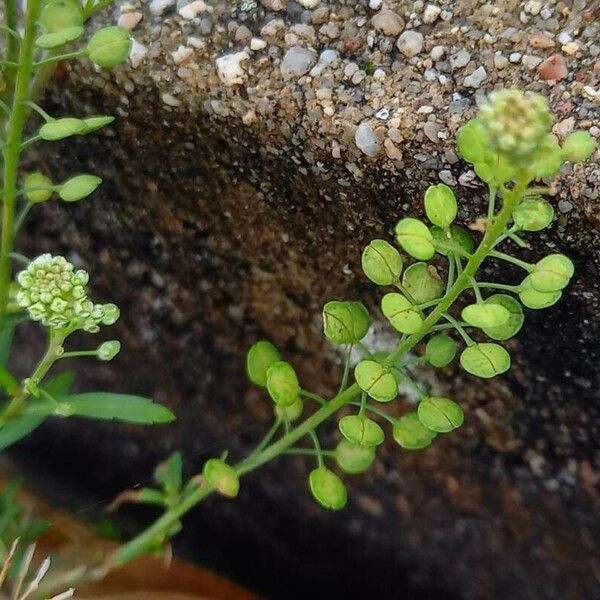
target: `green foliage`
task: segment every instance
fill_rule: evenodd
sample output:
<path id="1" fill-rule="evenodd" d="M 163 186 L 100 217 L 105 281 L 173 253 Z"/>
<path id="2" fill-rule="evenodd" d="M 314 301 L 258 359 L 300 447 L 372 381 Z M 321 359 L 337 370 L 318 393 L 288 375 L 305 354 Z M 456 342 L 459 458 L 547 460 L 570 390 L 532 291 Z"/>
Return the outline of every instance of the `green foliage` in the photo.
<path id="1" fill-rule="evenodd" d="M 430 187 L 425 191 L 424 201 L 425 211 L 429 220 L 435 225 L 445 230 L 448 228 L 457 216 L 458 206 L 454 193 L 450 187 L 445 184 L 441 183 Z"/>
<path id="2" fill-rule="evenodd" d="M 368 312 L 365 306 L 359 302 L 350 302 L 330 301 L 323 307 L 323 326 L 325 336 L 331 341 L 337 344 L 348 344 L 360 341 L 366 334 L 371 324 L 371 320 Z"/>
<path id="3" fill-rule="evenodd" d="M 441 297 L 444 292 L 444 284 L 435 267 L 423 262 L 417 262 L 408 267 L 404 273 L 402 281 L 402 285 L 413 301 L 419 304 L 426 303 Z"/>
<path id="4" fill-rule="evenodd" d="M 372 447 L 353 443 L 343 438 L 336 447 L 334 455 L 338 466 L 345 472 L 351 474 L 358 474 L 367 470 L 372 464 L 375 458 L 375 449 Z"/>
<path id="5" fill-rule="evenodd" d="M 374 283 L 382 286 L 391 285 L 398 281 L 403 267 L 403 261 L 399 252 L 390 244 L 386 240 L 374 239 L 365 248 L 362 255 L 362 269 L 366 276 Z"/>
<path id="6" fill-rule="evenodd" d="M 420 260 L 428 260 L 432 258 L 435 252 L 432 234 L 424 223 L 414 218 L 405 218 L 398 222 L 395 229 L 396 239 L 402 248 L 411 256 Z"/>
<path id="7" fill-rule="evenodd" d="M 381 307 L 382 313 L 389 321 L 394 328 L 401 333 L 410 334 L 417 332 L 422 327 L 423 319 L 417 307 L 412 304 L 405 296 L 399 293 L 389 293 L 382 297 Z"/>
<path id="8" fill-rule="evenodd" d="M 493 343 L 476 343 L 463 350 L 460 359 L 461 366 L 468 372 L 478 377 L 487 379 L 507 371 L 510 367 L 511 362 L 509 353 L 500 345 Z"/>
<path id="9" fill-rule="evenodd" d="M 431 365 L 435 367 L 442 368 L 450 364 L 456 355 L 457 351 L 457 345 L 454 339 L 447 335 L 442 334 L 440 335 L 436 335 L 429 339 L 426 346 L 425 356 Z"/>
<path id="10" fill-rule="evenodd" d="M 235 498 L 239 491 L 240 484 L 238 476 L 234 468 L 229 465 L 224 461 L 220 459 L 209 459 L 205 464 L 203 468 L 203 476 L 209 484 L 215 488 L 220 494 L 229 498 Z"/>
<path id="11" fill-rule="evenodd" d="M 123 63 L 128 57 L 130 53 L 132 45 L 132 40 L 128 31 L 122 27 L 116 26 L 112 26 L 100 30 L 95 33 L 89 41 L 86 49 L 89 59 L 100 67 L 111 68 Z"/>
<path id="12" fill-rule="evenodd" d="M 274 364 L 282 359 L 276 347 L 266 340 L 261 340 L 251 347 L 247 354 L 246 363 L 246 368 L 249 379 L 254 383 L 262 387 L 267 387 L 267 370 Z"/>
<path id="13" fill-rule="evenodd" d="M 379 402 L 389 402 L 397 396 L 398 392 L 398 385 L 396 380 L 390 369 L 376 361 L 368 360 L 362 360 L 356 367 L 354 373 L 358 386 L 372 398 Z"/>
<path id="14" fill-rule="evenodd" d="M 426 397 L 418 404 L 417 415 L 419 420 L 423 426 L 432 431 L 438 433 L 446 433 L 460 427 L 464 421 L 464 415 L 462 410 L 458 404 L 452 400 L 444 397 Z"/>
<path id="15" fill-rule="evenodd" d="M 278 361 L 269 367 L 267 371 L 267 389 L 273 401 L 277 404 L 283 406 L 291 406 L 299 399 L 300 393 L 300 388 L 297 376 L 292 366 L 288 363 L 284 361 Z"/>
<path id="16" fill-rule="evenodd" d="M 81 200 L 85 198 L 95 191 L 102 182 L 101 178 L 90 175 L 78 175 L 69 179 L 57 188 L 58 193 L 61 199 L 68 202 L 72 202 Z"/>
<path id="17" fill-rule="evenodd" d="M 343 482 L 335 473 L 324 467 L 320 467 L 310 472 L 309 478 L 309 484 L 312 495 L 319 504 L 325 508 L 331 510 L 340 510 L 345 507 L 347 500 L 347 491 Z"/>
<path id="18" fill-rule="evenodd" d="M 418 417 L 417 412 L 411 412 L 400 417 L 393 425 L 393 438 L 402 448 L 410 450 L 418 450 L 423 449 L 429 446 L 436 436 L 436 432 L 425 426 Z"/>
<path id="19" fill-rule="evenodd" d="M 348 415 L 339 420 L 339 429 L 343 436 L 350 442 L 357 445 L 371 447 L 375 447 L 383 443 L 385 436 L 383 429 L 373 420 L 363 415 Z"/>

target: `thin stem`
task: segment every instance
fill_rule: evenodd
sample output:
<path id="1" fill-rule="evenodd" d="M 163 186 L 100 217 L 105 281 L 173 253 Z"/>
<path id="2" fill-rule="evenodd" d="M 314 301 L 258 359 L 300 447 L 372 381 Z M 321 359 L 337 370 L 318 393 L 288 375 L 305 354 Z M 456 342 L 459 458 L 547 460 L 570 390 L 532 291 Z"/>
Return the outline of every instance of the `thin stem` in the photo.
<path id="1" fill-rule="evenodd" d="M 403 378 L 413 389 L 421 400 L 425 395 L 426 397 L 426 392 L 413 380 L 405 369 L 398 369 Z"/>
<path id="2" fill-rule="evenodd" d="M 309 399 L 311 399 L 319 403 L 321 406 L 327 403 L 327 401 L 321 396 L 315 393 L 307 391 L 303 389 L 300 390 L 300 395 Z"/>
<path id="3" fill-rule="evenodd" d="M 61 61 L 68 60 L 74 58 L 80 58 L 86 54 L 86 49 L 81 50 L 72 52 L 59 55 L 55 55 L 41 61 L 34 63 L 34 68 L 38 68 L 43 67 L 47 65 L 54 65 Z"/>
<path id="4" fill-rule="evenodd" d="M 422 310 L 426 309 L 436 305 L 441 301 L 441 298 L 436 298 L 438 299 L 430 300 L 430 301 L 419 304 L 418 307 Z"/>
<path id="5" fill-rule="evenodd" d="M 451 324 L 447 323 L 449 324 L 441 324 L 433 326 L 433 327 L 429 330 L 433 332 L 435 331 L 439 331 L 454 330 L 455 326 Z M 459 322 L 458 324 L 464 329 L 468 327 L 472 327 L 472 326 L 465 322 Z"/>
<path id="6" fill-rule="evenodd" d="M 293 455 L 314 456 L 318 456 L 318 452 L 314 449 L 298 448 L 290 448 L 290 449 L 283 451 L 281 455 Z M 331 450 L 322 450 L 321 448 L 320 455 L 328 457 L 335 457 L 335 451 Z"/>
<path id="7" fill-rule="evenodd" d="M 490 257 L 496 258 L 513 264 L 520 267 L 528 272 L 531 272 L 533 268 L 533 265 L 527 262 L 499 251 L 493 250 L 489 254 Z"/>
<path id="8" fill-rule="evenodd" d="M 383 418 L 389 422 L 393 424 L 396 420 L 390 415 L 383 410 L 369 404 L 366 404 L 365 409 L 367 411 L 377 415 Z M 361 406 L 361 401 L 351 401 L 349 404 L 357 406 Z"/>
<path id="9" fill-rule="evenodd" d="M 446 295 L 448 294 L 451 288 L 454 283 L 455 277 L 455 269 L 456 267 L 453 253 L 449 253 L 448 258 L 448 275 L 446 287 Z"/>
<path id="10" fill-rule="evenodd" d="M 28 257 L 20 253 L 16 252 L 12 252 L 10 256 L 11 256 L 12 259 L 17 261 L 25 265 L 29 265 L 31 261 Z"/>
<path id="11" fill-rule="evenodd" d="M 324 461 L 319 440 L 315 430 L 309 431 L 309 436 L 311 437 L 314 447 L 317 458 L 319 468 L 322 468 L 324 465 Z"/>
<path id="12" fill-rule="evenodd" d="M 27 149 L 42 139 L 40 135 L 35 135 L 21 143 L 21 152 L 25 151 Z"/>
<path id="13" fill-rule="evenodd" d="M 367 403 L 367 393 L 363 391 L 361 395 L 360 406 L 359 415 L 364 415 L 366 409 Z"/>
<path id="14" fill-rule="evenodd" d="M 98 350 L 83 350 L 81 351 L 75 351 L 65 352 L 58 358 L 62 359 L 82 357 L 98 357 Z"/>
<path id="15" fill-rule="evenodd" d="M 467 345 L 470 346 L 474 344 L 473 340 L 466 332 L 460 323 L 449 314 L 445 312 L 442 316 L 452 325 L 461 336 Z"/>
<path id="16" fill-rule="evenodd" d="M 355 343 L 355 344 L 363 354 L 365 356 L 369 359 L 372 355 L 372 354 L 369 349 L 365 346 L 365 344 L 360 341 L 359 341 Z"/>
<path id="17" fill-rule="evenodd" d="M 485 289 L 485 288 L 494 289 L 504 290 L 514 292 L 518 290 L 519 286 L 499 283 L 491 282 L 477 282 L 478 287 Z"/>
<path id="18" fill-rule="evenodd" d="M 6 59 L 12 62 L 17 62 L 19 57 L 20 37 L 17 32 L 18 24 L 18 13 L 17 0 L 5 0 L 4 5 L 5 25 L 3 29 L 6 33 Z M 12 71 L 8 71 L 5 75 L 6 90 L 3 96 L 4 100 L 8 103 L 12 102 L 15 89 L 16 73 Z"/>
<path id="19" fill-rule="evenodd" d="M 347 349 L 344 361 L 344 367 L 342 379 L 338 390 L 338 394 L 342 392 L 347 386 L 349 376 L 350 368 L 350 359 L 353 346 L 350 344 Z"/>
<path id="20" fill-rule="evenodd" d="M 480 303 L 484 301 L 480 291 L 478 283 L 475 279 L 474 277 L 470 277 L 471 282 L 471 286 L 474 291 L 476 298 L 477 302 Z"/>
<path id="21" fill-rule="evenodd" d="M 458 255 L 454 254 L 454 261 L 455 263 L 458 276 L 459 277 L 462 275 L 463 271 L 462 263 L 461 259 Z"/>
<path id="22" fill-rule="evenodd" d="M 263 438 L 256 447 L 252 453 L 259 453 L 263 448 L 267 446 L 274 436 L 280 427 L 282 423 L 282 418 L 276 418 L 271 428 L 267 432 Z"/>
<path id="23" fill-rule="evenodd" d="M 27 99 L 24 103 L 25 105 L 33 110 L 41 116 L 46 122 L 54 120 L 54 118 L 45 111 L 38 105 L 34 102 Z"/>
<path id="24" fill-rule="evenodd" d="M 18 214 L 15 220 L 14 229 L 15 235 L 19 231 L 33 205 L 29 202 L 27 202 Z"/>
<path id="25" fill-rule="evenodd" d="M 497 187 L 489 187 L 489 195 L 488 208 L 487 219 L 488 227 L 492 221 L 494 216 L 495 208 L 495 204 L 497 191 Z"/>

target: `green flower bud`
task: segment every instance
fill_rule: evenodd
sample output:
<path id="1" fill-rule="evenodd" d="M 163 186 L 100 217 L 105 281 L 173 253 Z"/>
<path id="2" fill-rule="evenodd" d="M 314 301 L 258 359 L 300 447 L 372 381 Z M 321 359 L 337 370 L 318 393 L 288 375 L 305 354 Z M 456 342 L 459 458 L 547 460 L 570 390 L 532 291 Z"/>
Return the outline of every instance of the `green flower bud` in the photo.
<path id="1" fill-rule="evenodd" d="M 529 276 L 529 279 L 532 286 L 537 292 L 547 293 L 559 291 L 566 287 L 574 273 L 574 266 L 571 260 L 562 254 L 552 254 L 545 257 L 538 262 Z"/>
<path id="2" fill-rule="evenodd" d="M 435 251 L 432 234 L 424 223 L 414 218 L 404 218 L 397 223 L 395 230 L 396 238 L 401 247 L 410 255 L 419 260 L 429 260 L 434 255 Z"/>
<path id="3" fill-rule="evenodd" d="M 403 286 L 414 301 L 420 304 L 442 297 L 445 289 L 444 283 L 439 276 L 435 267 L 423 262 L 417 262 L 410 266 L 404 273 L 402 283 Z"/>
<path id="4" fill-rule="evenodd" d="M 249 350 L 246 357 L 246 368 L 249 379 L 255 384 L 265 388 L 267 384 L 267 371 L 273 364 L 281 360 L 280 353 L 274 345 L 265 340 L 261 340 L 253 345 Z"/>
<path id="5" fill-rule="evenodd" d="M 298 400 L 300 395 L 300 388 L 297 376 L 292 366 L 286 362 L 282 361 L 278 361 L 269 367 L 267 371 L 267 389 L 269 394 L 275 403 L 284 406 L 290 406 Z"/>
<path id="6" fill-rule="evenodd" d="M 472 164 L 479 163 L 484 156 L 488 145 L 487 135 L 484 125 L 477 119 L 472 119 L 458 129 L 457 140 L 457 144 L 460 155 L 468 162 Z"/>
<path id="7" fill-rule="evenodd" d="M 375 452 L 374 448 L 352 443 L 343 438 L 335 448 L 335 459 L 340 468 L 344 471 L 350 474 L 358 474 L 367 470 L 373 463 L 375 456 Z"/>
<path id="8" fill-rule="evenodd" d="M 509 353 L 500 345 L 493 343 L 477 343 L 466 348 L 462 353 L 460 359 L 460 364 L 465 370 L 471 374 L 481 378 L 491 378 L 499 374 L 506 372 L 510 367 L 511 362 Z"/>
<path id="9" fill-rule="evenodd" d="M 457 225 L 451 225 L 448 230 L 444 230 L 436 226 L 430 228 L 433 239 L 435 250 L 442 255 L 447 256 L 449 252 L 453 252 L 459 255 L 470 254 L 474 251 L 474 242 L 469 232 Z"/>
<path id="10" fill-rule="evenodd" d="M 345 344 L 354 343 L 361 340 L 366 334 L 370 326 L 371 322 L 369 314 L 365 306 L 359 302 L 331 301 L 324 305 L 323 314 L 323 323 L 324 335 L 332 342 L 338 344 Z"/>
<path id="11" fill-rule="evenodd" d="M 391 245 L 386 240 L 374 239 L 365 248 L 362 255 L 362 268 L 367 278 L 378 285 L 390 285 L 398 281 L 403 267 L 403 262 L 400 253 Z"/>
<path id="12" fill-rule="evenodd" d="M 591 135 L 585 131 L 577 131 L 572 133 L 568 136 L 563 144 L 562 151 L 562 156 L 564 160 L 575 163 L 582 162 L 588 159 L 592 155 L 596 148 L 597 144 Z"/>
<path id="13" fill-rule="evenodd" d="M 471 325 L 479 328 L 490 327 L 497 327 L 506 323 L 510 317 L 510 313 L 503 305 L 487 302 L 480 302 L 466 306 L 462 311 L 462 319 Z"/>
<path id="14" fill-rule="evenodd" d="M 335 473 L 324 467 L 319 467 L 311 472 L 309 476 L 309 484 L 311 492 L 316 501 L 325 508 L 331 510 L 339 510 L 345 507 L 347 500 L 347 491 L 343 482 Z"/>
<path id="15" fill-rule="evenodd" d="M 562 291 L 555 291 L 546 293 L 537 291 L 533 287 L 531 280 L 531 276 L 527 276 L 522 282 L 518 290 L 519 297 L 523 305 L 531 309 L 543 309 L 552 306 L 562 297 Z"/>
<path id="16" fill-rule="evenodd" d="M 394 399 L 398 393 L 398 385 L 395 378 L 390 369 L 372 360 L 362 360 L 355 368 L 355 379 L 360 388 L 368 394 L 373 399 L 380 402 L 388 402 Z"/>
<path id="17" fill-rule="evenodd" d="M 419 450 L 428 447 L 437 435 L 434 431 L 430 430 L 421 423 L 416 412 L 411 412 L 401 417 L 394 423 L 393 430 L 393 436 L 395 441 L 403 448 L 410 450 Z"/>
<path id="18" fill-rule="evenodd" d="M 411 334 L 416 333 L 421 327 L 424 320 L 418 311 L 406 297 L 398 293 L 388 293 L 382 299 L 381 308 L 384 315 L 396 330 L 402 333 Z"/>
<path id="19" fill-rule="evenodd" d="M 25 196 L 30 203 L 39 203 L 47 201 L 53 195 L 53 184 L 51 180 L 40 172 L 34 172 L 27 175 L 23 181 L 23 185 L 25 192 Z"/>
<path id="20" fill-rule="evenodd" d="M 48 122 L 42 125 L 39 131 L 39 134 L 41 138 L 47 141 L 55 141 L 64 139 L 76 135 L 82 135 L 85 130 L 85 123 L 80 119 L 68 117 L 57 119 Z"/>
<path id="21" fill-rule="evenodd" d="M 339 422 L 339 429 L 343 436 L 349 441 L 355 444 L 371 447 L 375 447 L 383 443 L 385 436 L 383 429 L 374 421 L 363 415 L 346 415 Z"/>
<path id="22" fill-rule="evenodd" d="M 117 340 L 111 340 L 103 343 L 98 347 L 97 351 L 99 359 L 103 361 L 109 361 L 116 357 L 120 351 L 121 347 L 121 343 Z"/>
<path id="23" fill-rule="evenodd" d="M 87 53 L 90 60 L 94 63 L 102 67 L 111 68 L 123 63 L 128 57 L 130 53 L 132 45 L 132 40 L 129 32 L 124 28 L 117 26 L 112 26 L 101 29 L 95 33 L 89 41 L 87 47 Z"/>
<path id="24" fill-rule="evenodd" d="M 229 498 L 234 498 L 238 495 L 240 484 L 238 476 L 234 468 L 229 465 L 222 460 L 213 458 L 208 460 L 203 467 L 203 478 L 221 494 Z"/>
<path id="25" fill-rule="evenodd" d="M 443 229 L 447 229 L 457 216 L 458 209 L 456 199 L 453 190 L 443 182 L 439 184 L 430 186 L 426 191 L 424 199 L 425 209 L 428 219 L 435 225 Z"/>
<path id="26" fill-rule="evenodd" d="M 292 422 L 298 419 L 302 415 L 304 406 L 302 401 L 299 397 L 292 405 L 286 406 L 275 404 L 274 408 L 276 416 L 284 421 Z"/>
<path id="27" fill-rule="evenodd" d="M 534 232 L 544 229 L 550 225 L 554 217 L 554 210 L 551 204 L 544 200 L 539 198 L 531 198 L 522 200 L 513 213 L 512 217 L 515 224 L 520 230 Z"/>
<path id="28" fill-rule="evenodd" d="M 441 368 L 446 366 L 451 363 L 455 356 L 457 351 L 457 346 L 455 340 L 449 336 L 445 335 L 436 335 L 428 341 L 426 346 L 425 355 L 430 364 L 436 367 Z"/>
<path id="29" fill-rule="evenodd" d="M 519 302 L 514 298 L 506 294 L 495 294 L 486 299 L 486 303 L 490 303 L 503 306 L 509 313 L 509 319 L 504 323 L 498 326 L 492 326 L 482 327 L 483 332 L 489 337 L 495 340 L 506 340 L 516 335 L 523 325 L 524 319 L 523 311 Z"/>
<path id="30" fill-rule="evenodd" d="M 110 326 L 117 322 L 120 316 L 120 310 L 114 303 L 108 303 L 103 305 L 96 305 L 99 309 L 100 313 L 99 317 L 100 321 L 103 325 Z"/>
<path id="31" fill-rule="evenodd" d="M 419 404 L 417 410 L 418 420 L 427 428 L 438 433 L 445 433 L 460 427 L 464 421 L 464 414 L 461 408 L 456 402 L 444 397 L 425 397 Z"/>
<path id="32" fill-rule="evenodd" d="M 89 195 L 102 183 L 102 179 L 98 177 L 84 174 L 72 177 L 63 183 L 58 190 L 58 193 L 62 200 L 69 202 L 81 200 Z"/>

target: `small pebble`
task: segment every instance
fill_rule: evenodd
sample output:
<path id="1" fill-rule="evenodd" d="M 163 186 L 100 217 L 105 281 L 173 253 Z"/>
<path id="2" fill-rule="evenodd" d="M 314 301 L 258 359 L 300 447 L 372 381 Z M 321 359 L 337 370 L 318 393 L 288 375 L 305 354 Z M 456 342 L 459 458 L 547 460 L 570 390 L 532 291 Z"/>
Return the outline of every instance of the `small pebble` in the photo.
<path id="1" fill-rule="evenodd" d="M 470 75 L 465 78 L 464 83 L 465 87 L 479 88 L 482 83 L 486 80 L 488 76 L 486 71 L 484 67 L 482 65 L 477 69 Z"/>
<path id="2" fill-rule="evenodd" d="M 358 127 L 355 133 L 355 142 L 357 147 L 366 155 L 372 157 L 376 156 L 381 151 L 381 144 L 375 135 L 371 126 L 368 122 L 363 122 Z"/>
<path id="3" fill-rule="evenodd" d="M 369 0 L 369 8 L 372 10 L 378 10 L 381 8 L 383 1 L 381 0 Z"/>
<path id="4" fill-rule="evenodd" d="M 398 49 L 405 57 L 410 58 L 420 53 L 423 47 L 424 42 L 424 38 L 422 34 L 413 30 L 407 30 L 401 34 L 396 43 Z"/>
<path id="5" fill-rule="evenodd" d="M 311 10 L 315 8 L 319 4 L 320 0 L 297 0 L 300 5 L 307 9 Z"/>
<path id="6" fill-rule="evenodd" d="M 386 9 L 379 12 L 371 18 L 371 23 L 376 30 L 381 32 L 385 35 L 394 36 L 398 35 L 404 27 L 404 22 L 395 12 Z"/>
<path id="7" fill-rule="evenodd" d="M 192 19 L 202 12 L 207 12 L 208 8 L 206 4 L 203 0 L 196 0 L 181 7 L 178 12 L 181 17 L 185 19 Z"/>
<path id="8" fill-rule="evenodd" d="M 522 57 L 522 64 L 526 67 L 530 69 L 532 69 L 536 67 L 542 62 L 542 58 L 535 56 L 530 55 L 526 55 Z"/>
<path id="9" fill-rule="evenodd" d="M 118 20 L 118 25 L 130 31 L 131 31 L 139 24 L 143 17 L 143 14 L 139 12 L 129 12 L 121 15 Z"/>
<path id="10" fill-rule="evenodd" d="M 449 60 L 452 70 L 465 67 L 471 60 L 471 54 L 462 48 L 461 50 L 450 56 Z"/>
<path id="11" fill-rule="evenodd" d="M 194 52 L 192 48 L 187 47 L 180 45 L 177 50 L 171 53 L 173 60 L 176 65 L 182 65 L 188 62 L 192 59 Z"/>
<path id="12" fill-rule="evenodd" d="M 250 44 L 250 49 L 254 51 L 259 51 L 265 48 L 266 48 L 267 44 L 266 41 L 265 41 L 260 38 L 255 37 L 251 39 Z"/>
<path id="13" fill-rule="evenodd" d="M 516 64 L 520 62 L 522 56 L 521 53 L 516 52 L 509 54 L 509 60 L 511 63 Z"/>
<path id="14" fill-rule="evenodd" d="M 428 4 L 425 9 L 423 16 L 423 22 L 427 24 L 431 24 L 437 20 L 441 13 L 441 8 L 437 6 L 432 4 Z"/>
<path id="15" fill-rule="evenodd" d="M 152 0 L 149 5 L 149 10 L 153 16 L 159 16 L 163 14 L 168 8 L 175 5 L 175 0 Z"/>
<path id="16" fill-rule="evenodd" d="M 281 65 L 281 71 L 284 76 L 289 78 L 295 76 L 301 76 L 308 72 L 316 59 L 316 55 L 313 50 L 309 50 L 301 46 L 294 46 L 288 50 L 284 56 Z"/>
<path id="17" fill-rule="evenodd" d="M 234 86 L 244 83 L 246 73 L 242 64 L 250 58 L 246 51 L 241 51 L 239 52 L 223 56 L 216 59 L 216 63 L 217 73 L 220 79 L 225 86 Z"/>
<path id="18" fill-rule="evenodd" d="M 494 64 L 495 68 L 501 70 L 507 67 L 509 63 L 508 59 L 501 54 L 496 53 L 495 55 L 494 53 Z"/>
<path id="19" fill-rule="evenodd" d="M 430 53 L 430 56 L 432 60 L 436 61 L 442 58 L 445 52 L 445 51 L 444 47 L 440 45 L 435 45 L 432 49 Z"/>
<path id="20" fill-rule="evenodd" d="M 538 73 L 541 79 L 547 81 L 553 80 L 555 81 L 559 81 L 567 77 L 569 72 L 564 57 L 560 54 L 554 54 L 538 66 Z"/>

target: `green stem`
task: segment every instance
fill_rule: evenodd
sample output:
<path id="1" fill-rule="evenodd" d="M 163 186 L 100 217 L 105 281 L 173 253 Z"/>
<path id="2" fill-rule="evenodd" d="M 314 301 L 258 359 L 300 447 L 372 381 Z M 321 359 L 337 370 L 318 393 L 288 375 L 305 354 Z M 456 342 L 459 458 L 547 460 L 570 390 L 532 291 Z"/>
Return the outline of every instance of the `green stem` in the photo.
<path id="1" fill-rule="evenodd" d="M 343 374 L 339 389 L 338 388 L 338 393 L 344 390 L 347 386 L 350 369 L 350 359 L 353 345 L 351 343 L 348 347 L 344 360 L 344 367 Z"/>
<path id="2" fill-rule="evenodd" d="M 5 27 L 2 28 L 7 34 L 5 38 L 6 52 L 6 60 L 13 62 L 17 62 L 19 57 L 19 51 L 20 39 L 16 32 L 18 25 L 18 15 L 17 0 L 4 0 Z M 16 72 L 9 70 L 5 75 L 6 90 L 2 98 L 8 103 L 12 102 L 15 89 Z"/>
<path id="3" fill-rule="evenodd" d="M 492 282 L 478 282 L 477 284 L 479 288 L 483 288 L 504 290 L 514 292 L 516 292 L 519 286 L 512 285 Z"/>
<path id="4" fill-rule="evenodd" d="M 489 254 L 490 257 L 495 258 L 506 261 L 520 267 L 528 272 L 531 272 L 533 268 L 533 265 L 527 262 L 499 251 L 492 250 Z"/>
<path id="5" fill-rule="evenodd" d="M 290 449 L 283 451 L 281 455 L 295 455 L 314 456 L 318 456 L 318 452 L 314 449 L 298 448 L 290 448 Z M 321 448 L 320 453 L 322 456 L 333 457 L 335 456 L 335 451 L 331 450 L 322 450 Z"/>
<path id="6" fill-rule="evenodd" d="M 365 409 L 367 411 L 377 415 L 383 418 L 392 424 L 395 423 L 395 419 L 390 415 L 383 410 L 369 404 L 366 404 Z M 353 400 L 349 404 L 361 407 L 361 402 Z"/>
<path id="7" fill-rule="evenodd" d="M 324 466 L 324 461 L 319 440 L 315 430 L 314 429 L 308 432 L 312 440 L 317 458 L 318 463 L 318 467 L 321 468 Z"/>
<path id="8" fill-rule="evenodd" d="M 9 288 L 11 277 L 11 260 L 10 255 L 13 250 L 14 240 L 14 226 L 15 208 L 18 191 L 17 187 L 23 130 L 27 116 L 27 107 L 25 103 L 29 98 L 29 88 L 33 70 L 33 55 L 37 24 L 41 4 L 40 0 L 29 0 L 25 17 L 25 31 L 19 54 L 20 67 L 16 75 L 15 88 L 11 117 L 8 122 L 7 141 L 3 150 L 4 160 L 3 183 L 3 203 L 2 224 L 0 248 L 0 323 L 4 321 L 9 294 Z M 6 7 L 10 6 L 13 2 L 6 2 Z M 6 24 L 12 28 L 11 23 Z"/>
<path id="9" fill-rule="evenodd" d="M 470 346 L 474 344 L 473 340 L 466 332 L 460 323 L 455 319 L 449 313 L 445 313 L 441 316 L 446 319 L 452 326 L 461 336 L 467 345 Z"/>
<path id="10" fill-rule="evenodd" d="M 311 399 L 317 402 L 322 406 L 328 402 L 321 396 L 315 393 L 313 393 L 303 389 L 302 390 L 301 388 L 300 393 L 301 396 L 306 398 Z"/>
<path id="11" fill-rule="evenodd" d="M 75 58 L 80 58 L 86 54 L 86 49 L 72 52 L 59 55 L 55 55 L 41 61 L 34 63 L 35 69 L 49 65 L 53 66 L 58 62 Z"/>

